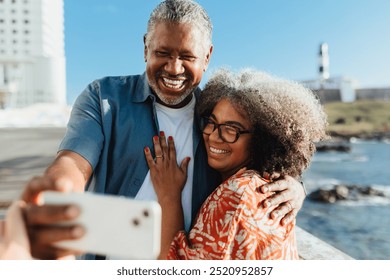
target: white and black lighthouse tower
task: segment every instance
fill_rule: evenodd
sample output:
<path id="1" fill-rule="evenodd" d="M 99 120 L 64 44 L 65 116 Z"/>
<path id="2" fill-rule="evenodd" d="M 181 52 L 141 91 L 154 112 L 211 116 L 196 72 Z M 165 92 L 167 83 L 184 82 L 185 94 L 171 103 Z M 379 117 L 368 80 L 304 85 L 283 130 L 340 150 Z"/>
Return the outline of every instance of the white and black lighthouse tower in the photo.
<path id="1" fill-rule="evenodd" d="M 319 76 L 320 80 L 325 80 L 329 79 L 329 63 L 328 44 L 326 43 L 322 43 L 320 44 L 319 53 L 319 66 L 318 64 Z"/>

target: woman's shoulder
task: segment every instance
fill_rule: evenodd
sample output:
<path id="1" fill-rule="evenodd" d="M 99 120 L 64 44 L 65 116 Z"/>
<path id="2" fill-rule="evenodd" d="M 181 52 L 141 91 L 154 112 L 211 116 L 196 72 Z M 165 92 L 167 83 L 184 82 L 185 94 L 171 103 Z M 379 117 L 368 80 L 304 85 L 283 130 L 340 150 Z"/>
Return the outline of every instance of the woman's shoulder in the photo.
<path id="1" fill-rule="evenodd" d="M 237 218 L 237 221 L 243 222 L 242 217 L 248 217 L 248 215 L 252 217 L 256 216 L 258 217 L 262 217 L 267 214 L 267 208 L 259 207 L 263 202 L 267 198 L 272 194 L 268 193 L 263 193 L 258 189 L 269 182 L 266 179 L 262 178 L 259 173 L 253 170 L 247 170 L 236 174 L 232 176 L 225 182 L 226 184 L 220 192 L 221 194 L 221 199 L 223 199 L 231 201 L 230 205 L 235 209 L 236 216 L 241 218 Z M 242 216 L 244 212 L 246 214 Z"/>
<path id="2" fill-rule="evenodd" d="M 226 182 L 229 187 L 229 188 L 234 189 L 239 192 L 249 191 L 253 191 L 257 192 L 256 190 L 263 185 L 268 183 L 269 181 L 260 176 L 260 175 L 257 171 L 253 170 L 247 170 L 243 171 L 240 171 L 235 174 L 229 178 Z"/>
<path id="3" fill-rule="evenodd" d="M 261 176 L 258 171 L 250 169 L 248 170 L 239 171 L 228 179 L 228 181 L 235 182 L 247 182 L 245 183 L 252 182 L 257 182 L 260 184 L 265 184 L 269 182 L 269 181 Z"/>

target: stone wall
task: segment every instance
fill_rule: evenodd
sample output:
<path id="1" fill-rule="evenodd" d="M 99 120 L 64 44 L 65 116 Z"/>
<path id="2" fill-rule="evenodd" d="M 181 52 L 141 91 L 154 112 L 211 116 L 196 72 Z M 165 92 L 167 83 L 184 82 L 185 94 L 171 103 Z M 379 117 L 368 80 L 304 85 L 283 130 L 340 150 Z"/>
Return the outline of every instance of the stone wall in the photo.
<path id="1" fill-rule="evenodd" d="M 371 99 L 382 100 L 390 100 L 390 88 L 365 88 L 363 89 L 358 89 L 356 90 L 356 94 L 357 100 Z"/>
<path id="2" fill-rule="evenodd" d="M 365 100 L 369 99 L 374 100 L 390 100 L 390 88 L 364 88 L 360 89 L 356 89 L 356 100 Z M 341 96 L 340 89 L 321 89 L 317 90 L 313 90 L 313 92 L 317 95 L 321 102 L 322 103 L 336 102 L 341 101 Z"/>
<path id="3" fill-rule="evenodd" d="M 338 89 L 322 89 L 318 90 L 313 90 L 314 94 L 316 94 L 319 99 L 322 102 L 320 103 L 325 103 L 341 101 L 341 97 L 340 90 Z"/>

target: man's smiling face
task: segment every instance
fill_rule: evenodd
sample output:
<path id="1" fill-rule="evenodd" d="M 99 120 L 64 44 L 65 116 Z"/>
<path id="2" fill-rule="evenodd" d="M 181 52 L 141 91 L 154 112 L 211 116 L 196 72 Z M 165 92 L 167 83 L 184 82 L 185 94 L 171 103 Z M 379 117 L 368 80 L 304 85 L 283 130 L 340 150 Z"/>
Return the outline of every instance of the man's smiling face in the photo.
<path id="1" fill-rule="evenodd" d="M 146 71 L 149 84 L 158 98 L 160 103 L 173 107 L 178 107 L 187 103 L 186 99 L 200 83 L 204 72 L 207 68 L 213 47 L 205 48 L 205 40 L 203 34 L 195 27 L 189 24 L 167 23 L 161 22 L 156 24 L 153 34 L 150 34 L 150 40 L 145 42 L 144 54 L 146 62 Z"/>

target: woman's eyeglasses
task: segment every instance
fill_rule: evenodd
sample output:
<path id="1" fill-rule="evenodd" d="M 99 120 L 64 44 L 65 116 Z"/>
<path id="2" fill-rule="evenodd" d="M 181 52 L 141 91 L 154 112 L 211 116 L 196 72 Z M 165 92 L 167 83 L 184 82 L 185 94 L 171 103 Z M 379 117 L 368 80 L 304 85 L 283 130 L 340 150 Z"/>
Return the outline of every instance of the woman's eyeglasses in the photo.
<path id="1" fill-rule="evenodd" d="M 225 142 L 229 143 L 233 143 L 237 141 L 241 134 L 245 134 L 252 133 L 254 132 L 250 130 L 241 130 L 237 127 L 230 124 L 218 124 L 214 121 L 211 119 L 207 117 L 202 117 L 201 120 L 201 129 L 204 134 L 209 135 L 211 135 L 218 127 L 218 134 L 221 139 Z"/>

